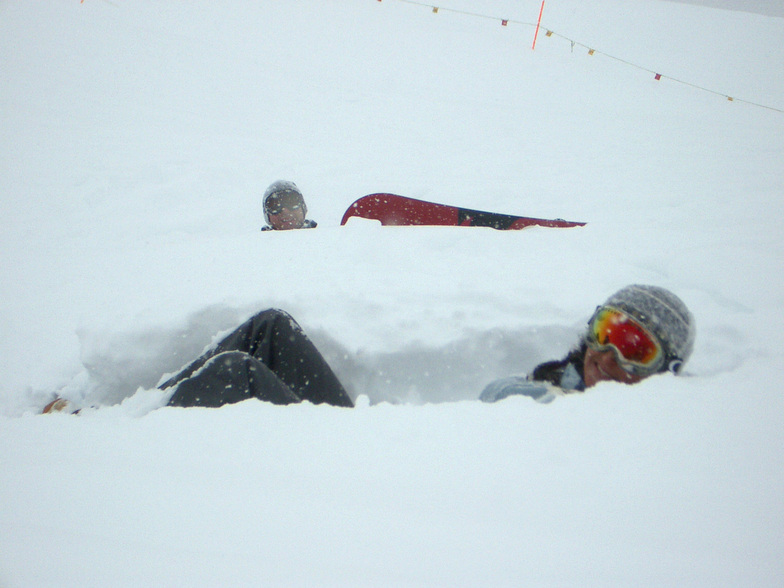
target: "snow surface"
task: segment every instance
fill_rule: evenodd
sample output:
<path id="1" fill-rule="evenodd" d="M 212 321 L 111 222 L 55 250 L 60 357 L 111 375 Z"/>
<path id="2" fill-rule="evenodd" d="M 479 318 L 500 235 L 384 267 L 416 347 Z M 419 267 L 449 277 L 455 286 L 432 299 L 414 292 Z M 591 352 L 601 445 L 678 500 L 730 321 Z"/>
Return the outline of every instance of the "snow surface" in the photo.
<path id="1" fill-rule="evenodd" d="M 784 207 L 784 18 L 656 0 L 561 0 L 547 2 L 536 48 L 531 50 L 538 0 L 441 0 L 442 11 L 395 0 L 239 2 L 22 2 L 0 2 L 0 481 L 0 586 L 369 586 L 781 586 L 784 582 L 784 359 L 784 240 L 781 218 Z M 608 383 L 545 406 L 517 397 L 490 406 L 475 400 L 485 383 L 565 354 L 596 304 L 629 282 L 658 284 L 679 294 L 697 316 L 697 343 L 684 377 L 659 376 L 632 387 Z M 154 385 L 252 312 L 271 306 L 290 310 L 316 342 L 359 404 L 355 410 L 309 405 L 278 407 L 253 401 L 212 410 L 164 408 Z M 343 211 L 358 197 L 378 190 L 498 212 L 587 221 L 585 228 L 502 232 L 489 229 L 386 227 L 361 219 L 339 227 Z M 316 230 L 261 234 L 260 194 L 275 179 L 293 179 L 305 193 Z M 75 416 L 37 414 L 55 392 L 96 408 Z"/>

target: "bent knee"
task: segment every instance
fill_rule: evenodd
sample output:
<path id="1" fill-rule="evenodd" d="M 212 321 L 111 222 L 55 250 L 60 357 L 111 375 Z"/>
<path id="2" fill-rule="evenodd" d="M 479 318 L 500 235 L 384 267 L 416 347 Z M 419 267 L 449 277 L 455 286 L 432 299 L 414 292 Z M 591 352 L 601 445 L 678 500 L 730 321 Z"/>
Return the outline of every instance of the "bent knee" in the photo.
<path id="1" fill-rule="evenodd" d="M 277 308 L 270 308 L 261 311 L 254 315 L 253 319 L 258 320 L 278 320 L 282 319 L 289 320 L 295 322 L 292 316 L 287 312 L 281 309 Z"/>

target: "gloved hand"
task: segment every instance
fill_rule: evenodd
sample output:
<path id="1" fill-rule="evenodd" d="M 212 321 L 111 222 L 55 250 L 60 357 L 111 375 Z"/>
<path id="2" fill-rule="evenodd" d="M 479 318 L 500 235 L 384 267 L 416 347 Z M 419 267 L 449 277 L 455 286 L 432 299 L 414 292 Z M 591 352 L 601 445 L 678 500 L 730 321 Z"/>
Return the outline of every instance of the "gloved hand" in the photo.
<path id="1" fill-rule="evenodd" d="M 65 414 L 78 414 L 81 409 L 68 400 L 58 397 L 55 400 L 46 405 L 41 414 L 48 414 L 56 412 L 61 412 Z"/>
<path id="2" fill-rule="evenodd" d="M 525 377 L 508 377 L 496 380 L 487 385 L 480 395 L 479 399 L 484 402 L 495 402 L 513 395 L 519 395 L 528 396 L 540 403 L 547 403 L 552 402 L 559 393 L 559 389 L 547 383 L 527 380 Z"/>

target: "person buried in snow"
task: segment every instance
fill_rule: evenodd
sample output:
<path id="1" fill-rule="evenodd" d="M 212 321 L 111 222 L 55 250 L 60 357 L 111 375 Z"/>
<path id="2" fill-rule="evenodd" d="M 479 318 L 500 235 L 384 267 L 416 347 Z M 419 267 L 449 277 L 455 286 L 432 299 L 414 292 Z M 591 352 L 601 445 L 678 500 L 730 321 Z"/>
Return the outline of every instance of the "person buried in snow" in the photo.
<path id="1" fill-rule="evenodd" d="M 480 401 L 494 402 L 513 395 L 528 396 L 540 402 L 550 402 L 558 395 L 583 391 L 602 381 L 612 381 L 633 384 L 655 374 L 669 372 L 678 374 L 691 354 L 695 337 L 694 319 L 685 304 L 671 292 L 655 286 L 631 285 L 618 291 L 597 308 L 577 346 L 563 359 L 539 364 L 528 377 L 507 377 L 490 383 L 481 393 Z M 254 315 L 202 355 L 158 387 L 171 391 L 168 406 L 191 407 L 217 407 L 253 398 L 277 404 L 289 404 L 305 401 L 342 407 L 353 407 L 353 401 L 324 358 L 294 319 L 282 310 L 268 309 Z M 79 409 L 65 399 L 57 398 L 45 407 L 44 412 L 75 412 Z"/>
<path id="2" fill-rule="evenodd" d="M 665 372 L 680 373 L 693 348 L 695 337 L 695 325 L 693 316 L 684 303 L 673 293 L 660 287 L 644 285 L 630 285 L 618 291 L 598 307 L 588 322 L 587 328 L 577 346 L 562 360 L 549 361 L 536 366 L 530 375 L 503 378 L 490 383 L 481 393 L 480 400 L 487 402 L 494 402 L 513 395 L 524 395 L 544 403 L 551 402 L 556 396 L 572 392 L 580 392 L 602 381 L 613 381 L 629 384 L 634 384 L 652 375 Z"/>
<path id="3" fill-rule="evenodd" d="M 263 213 L 266 225 L 261 228 L 262 231 L 275 230 L 286 230 L 306 228 L 313 228 L 317 226 L 316 222 L 305 218 L 307 213 L 307 207 L 302 193 L 294 182 L 279 180 L 271 184 L 266 190 L 263 196 Z"/>

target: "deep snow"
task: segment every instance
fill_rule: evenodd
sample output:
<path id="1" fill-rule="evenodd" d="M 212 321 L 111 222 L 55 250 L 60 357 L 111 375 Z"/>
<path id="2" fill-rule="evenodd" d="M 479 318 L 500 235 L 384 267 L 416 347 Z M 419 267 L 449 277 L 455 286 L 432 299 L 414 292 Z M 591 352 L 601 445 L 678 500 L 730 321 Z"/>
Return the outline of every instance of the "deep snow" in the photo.
<path id="1" fill-rule="evenodd" d="M 76 0 L 58 3 L 0 2 L 0 276 L 0 586 L 206 585 L 603 585 L 780 586 L 783 582 L 784 409 L 781 388 L 784 311 L 782 200 L 784 189 L 784 18 L 656 0 L 548 0 L 536 49 L 530 47 L 540 1 L 443 0 L 440 11 L 396 0 L 165 3 Z M 565 354 L 597 302 L 633 282 L 659 284 L 681 295 L 697 318 L 697 343 L 684 377 L 660 376 L 631 387 L 608 383 L 545 406 L 518 397 L 491 406 L 474 401 L 486 382 Z M 280 408 L 252 401 L 216 410 L 161 408 L 156 382 L 198 354 L 218 333 L 268 305 L 289 310 L 315 340 L 359 404 L 355 411 L 307 405 Z M 485 210 L 588 222 L 582 229 L 501 232 L 488 229 L 385 227 L 361 219 L 339 227 L 344 210 L 358 197 L 379 190 Z M 316 230 L 261 234 L 260 193 L 280 177 L 296 181 L 306 195 Z M 96 408 L 76 416 L 36 414 L 55 392 Z"/>

